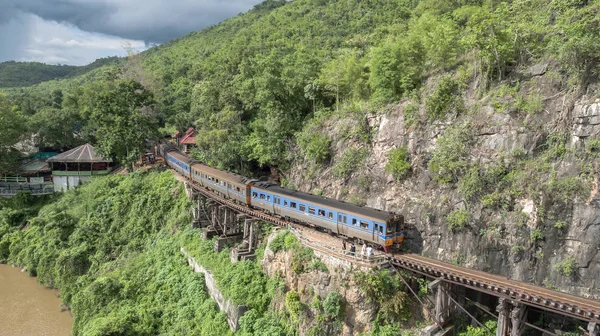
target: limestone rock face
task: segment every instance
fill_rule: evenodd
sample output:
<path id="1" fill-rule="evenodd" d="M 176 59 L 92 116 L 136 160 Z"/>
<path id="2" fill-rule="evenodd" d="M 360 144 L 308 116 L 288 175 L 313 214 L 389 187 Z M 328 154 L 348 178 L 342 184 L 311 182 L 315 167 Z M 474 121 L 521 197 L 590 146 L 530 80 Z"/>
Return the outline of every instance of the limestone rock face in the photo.
<path id="1" fill-rule="evenodd" d="M 264 271 L 269 277 L 281 276 L 285 278 L 286 287 L 297 292 L 302 302 L 309 307 L 315 295 L 319 296 L 321 300 L 325 299 L 330 292 L 337 292 L 343 297 L 344 301 L 345 316 L 342 335 L 355 335 L 369 330 L 378 308 L 376 304 L 370 302 L 360 291 L 353 279 L 354 272 L 368 270 L 359 268 L 345 261 L 315 251 L 315 256 L 324 263 L 329 272 L 315 270 L 297 275 L 292 269 L 291 262 L 292 255 L 286 251 L 280 251 L 276 254 L 267 247 L 261 264 Z M 306 319 L 300 328 L 300 335 L 304 335 L 310 327 L 315 317 L 315 313 L 311 308 Z M 274 233 L 269 240 L 273 239 Z"/>
<path id="2" fill-rule="evenodd" d="M 319 189 L 324 196 L 354 202 L 404 215 L 407 226 L 406 246 L 412 251 L 426 256 L 600 300 L 600 198 L 597 194 L 600 171 L 600 156 L 589 155 L 588 144 L 593 139 L 600 139 L 600 101 L 597 87 L 591 85 L 585 89 L 572 88 L 553 62 L 545 62 L 524 70 L 519 78 L 490 90 L 483 97 L 478 87 L 482 80 L 473 78 L 462 96 L 465 106 L 462 112 L 448 111 L 445 119 L 434 121 L 428 120 L 425 100 L 436 85 L 436 78 L 430 78 L 425 85 L 421 102 L 406 101 L 379 111 L 366 111 L 362 114 L 335 115 L 322 123 L 322 130 L 331 140 L 332 162 L 320 167 L 298 158 L 286 175 L 296 189 L 309 192 Z M 511 199 L 510 207 L 484 206 L 482 202 L 465 199 L 457 184 L 447 185 L 437 182 L 429 164 L 441 136 L 457 125 L 473 131 L 467 158 L 469 165 L 484 168 L 519 156 L 531 159 L 529 169 L 545 172 L 530 176 L 530 184 L 541 186 L 560 178 L 584 181 L 591 189 L 591 194 L 562 202 L 554 193 L 561 193 L 568 185 L 551 192 L 519 192 L 517 185 L 513 194 L 504 196 Z M 410 155 L 411 173 L 405 181 L 396 181 L 386 169 L 389 150 L 405 146 Z M 362 148 L 368 150 L 367 158 L 345 177 L 335 176 L 334 169 L 348 148 Z M 546 148 L 549 135 L 565 135 L 565 152 L 548 163 L 542 163 L 540 156 Z M 449 230 L 446 215 L 457 208 L 469 211 L 470 219 L 465 228 L 454 232 Z M 569 274 L 560 266 L 572 266 Z M 520 167 L 515 172 L 526 174 Z M 363 131 L 358 125 L 368 125 Z"/>

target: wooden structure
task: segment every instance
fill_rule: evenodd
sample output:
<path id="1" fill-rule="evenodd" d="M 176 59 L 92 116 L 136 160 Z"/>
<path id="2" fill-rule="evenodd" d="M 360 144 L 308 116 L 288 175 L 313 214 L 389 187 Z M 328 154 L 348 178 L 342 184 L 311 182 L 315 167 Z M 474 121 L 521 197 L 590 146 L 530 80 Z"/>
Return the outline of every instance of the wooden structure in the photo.
<path id="1" fill-rule="evenodd" d="M 94 176 L 108 175 L 112 169 L 112 160 L 103 157 L 97 154 L 93 146 L 86 144 L 53 157 L 48 160 L 51 166 L 54 188 L 57 191 L 61 191 L 68 190 L 88 181 Z"/>
<path id="2" fill-rule="evenodd" d="M 189 128 L 183 136 L 179 131 L 172 136 L 181 152 L 188 153 L 196 146 L 197 131 L 193 128 Z"/>

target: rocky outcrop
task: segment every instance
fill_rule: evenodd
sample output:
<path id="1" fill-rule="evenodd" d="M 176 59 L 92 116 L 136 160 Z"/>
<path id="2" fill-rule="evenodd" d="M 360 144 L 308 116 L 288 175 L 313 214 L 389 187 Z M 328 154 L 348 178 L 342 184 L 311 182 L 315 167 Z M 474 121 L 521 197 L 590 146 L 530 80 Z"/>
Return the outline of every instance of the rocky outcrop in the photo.
<path id="1" fill-rule="evenodd" d="M 315 251 L 315 255 L 327 266 L 328 272 L 317 270 L 296 274 L 292 269 L 292 253 L 285 251 L 274 253 L 267 246 L 261 264 L 265 273 L 270 277 L 281 276 L 285 279 L 286 288 L 297 292 L 302 302 L 309 307 L 316 294 L 324 300 L 330 292 L 336 292 L 342 295 L 345 303 L 344 308 L 345 315 L 342 335 L 355 335 L 369 330 L 378 308 L 376 304 L 369 301 L 354 282 L 353 274 L 357 271 L 369 271 L 358 267 L 346 261 Z M 300 325 L 300 335 L 304 335 L 314 321 L 308 319 Z M 273 239 L 275 235 L 269 237 L 269 242 Z"/>
<path id="2" fill-rule="evenodd" d="M 403 102 L 384 111 L 365 113 L 370 130 L 370 142 L 349 135 L 347 130 L 360 123 L 355 114 L 336 114 L 324 122 L 321 129 L 331 138 L 333 159 L 329 165 L 319 167 L 302 159 L 293 163 L 288 178 L 297 189 L 310 192 L 319 189 L 324 196 L 359 202 L 368 206 L 404 214 L 408 226 L 407 247 L 426 256 L 592 298 L 600 299 L 600 201 L 597 184 L 600 173 L 598 158 L 586 152 L 589 140 L 600 139 L 600 100 L 593 97 L 597 89 L 589 87 L 586 95 L 577 97 L 568 89 L 566 80 L 550 61 L 525 70 L 520 81 L 510 81 L 483 97 L 479 95 L 475 78 L 464 93 L 465 112 L 448 114 L 446 120 L 427 121 L 425 103 Z M 593 190 L 589 195 L 572 200 L 561 201 L 552 197 L 552 193 L 514 193 L 509 207 L 490 207 L 465 199 L 457 185 L 445 185 L 436 181 L 428 164 L 440 138 L 452 125 L 461 125 L 472 132 L 468 161 L 473 166 L 493 165 L 518 155 L 532 158 L 531 170 L 547 170 L 527 178 L 530 184 L 544 185 L 553 179 L 570 177 L 581 180 Z M 385 169 L 388 151 L 403 146 L 409 151 L 412 170 L 409 179 L 398 182 Z M 368 148 L 368 157 L 348 176 L 341 178 L 331 172 L 347 148 Z M 545 150 L 548 134 L 569 135 L 564 152 L 550 163 L 535 163 L 541 152 Z M 450 231 L 446 219 L 447 213 L 457 209 L 468 209 L 470 221 L 462 231 Z M 406 112 L 409 106 L 417 104 L 418 109 L 408 121 Z M 437 81 L 431 78 L 424 91 L 431 91 Z M 532 102 L 530 107 L 517 105 L 517 100 Z"/>

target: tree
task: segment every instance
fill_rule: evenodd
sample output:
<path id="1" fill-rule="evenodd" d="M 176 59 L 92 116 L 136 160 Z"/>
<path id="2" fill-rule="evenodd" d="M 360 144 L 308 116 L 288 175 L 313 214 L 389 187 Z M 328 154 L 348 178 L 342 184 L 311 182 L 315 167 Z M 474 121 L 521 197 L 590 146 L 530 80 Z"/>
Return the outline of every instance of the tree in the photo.
<path id="1" fill-rule="evenodd" d="M 62 110 L 51 107 L 46 107 L 31 117 L 29 123 L 30 132 L 37 134 L 36 142 L 39 147 L 62 148 L 70 148 L 81 144 L 81 139 L 78 133 L 78 126 L 82 121 L 77 112 L 73 110 Z"/>
<path id="2" fill-rule="evenodd" d="M 153 94 L 145 89 L 141 84 L 132 80 L 120 80 L 114 86 L 98 93 L 95 99 L 88 127 L 90 128 L 100 153 L 106 156 L 114 157 L 120 163 L 132 163 L 145 152 L 145 139 L 155 137 L 158 132 L 158 125 L 154 109 L 154 103 Z"/>
<path id="3" fill-rule="evenodd" d="M 7 97 L 0 93 L 0 173 L 10 173 L 16 171 L 18 167 L 18 161 L 20 157 L 20 153 L 14 147 L 19 141 L 26 131 L 25 120 L 11 105 Z"/>

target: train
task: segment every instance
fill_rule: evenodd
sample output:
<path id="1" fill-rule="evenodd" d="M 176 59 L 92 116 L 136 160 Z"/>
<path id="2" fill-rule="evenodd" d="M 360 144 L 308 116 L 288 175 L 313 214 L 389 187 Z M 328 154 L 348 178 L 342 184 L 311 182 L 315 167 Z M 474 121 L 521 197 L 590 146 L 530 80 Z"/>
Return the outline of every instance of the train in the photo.
<path id="1" fill-rule="evenodd" d="M 214 168 L 197 161 L 182 153 L 172 144 L 168 142 L 160 142 L 157 149 L 158 154 L 164 158 L 166 164 L 181 175 L 200 186 L 217 194 L 222 197 L 253 209 L 257 209 L 266 213 L 286 220 L 316 228 L 335 235 L 343 239 L 382 248 L 387 253 L 391 247 L 399 247 L 403 242 L 405 237 L 403 216 L 392 212 L 383 211 L 321 196 L 288 189 L 273 183 L 249 178 L 223 170 Z"/>

